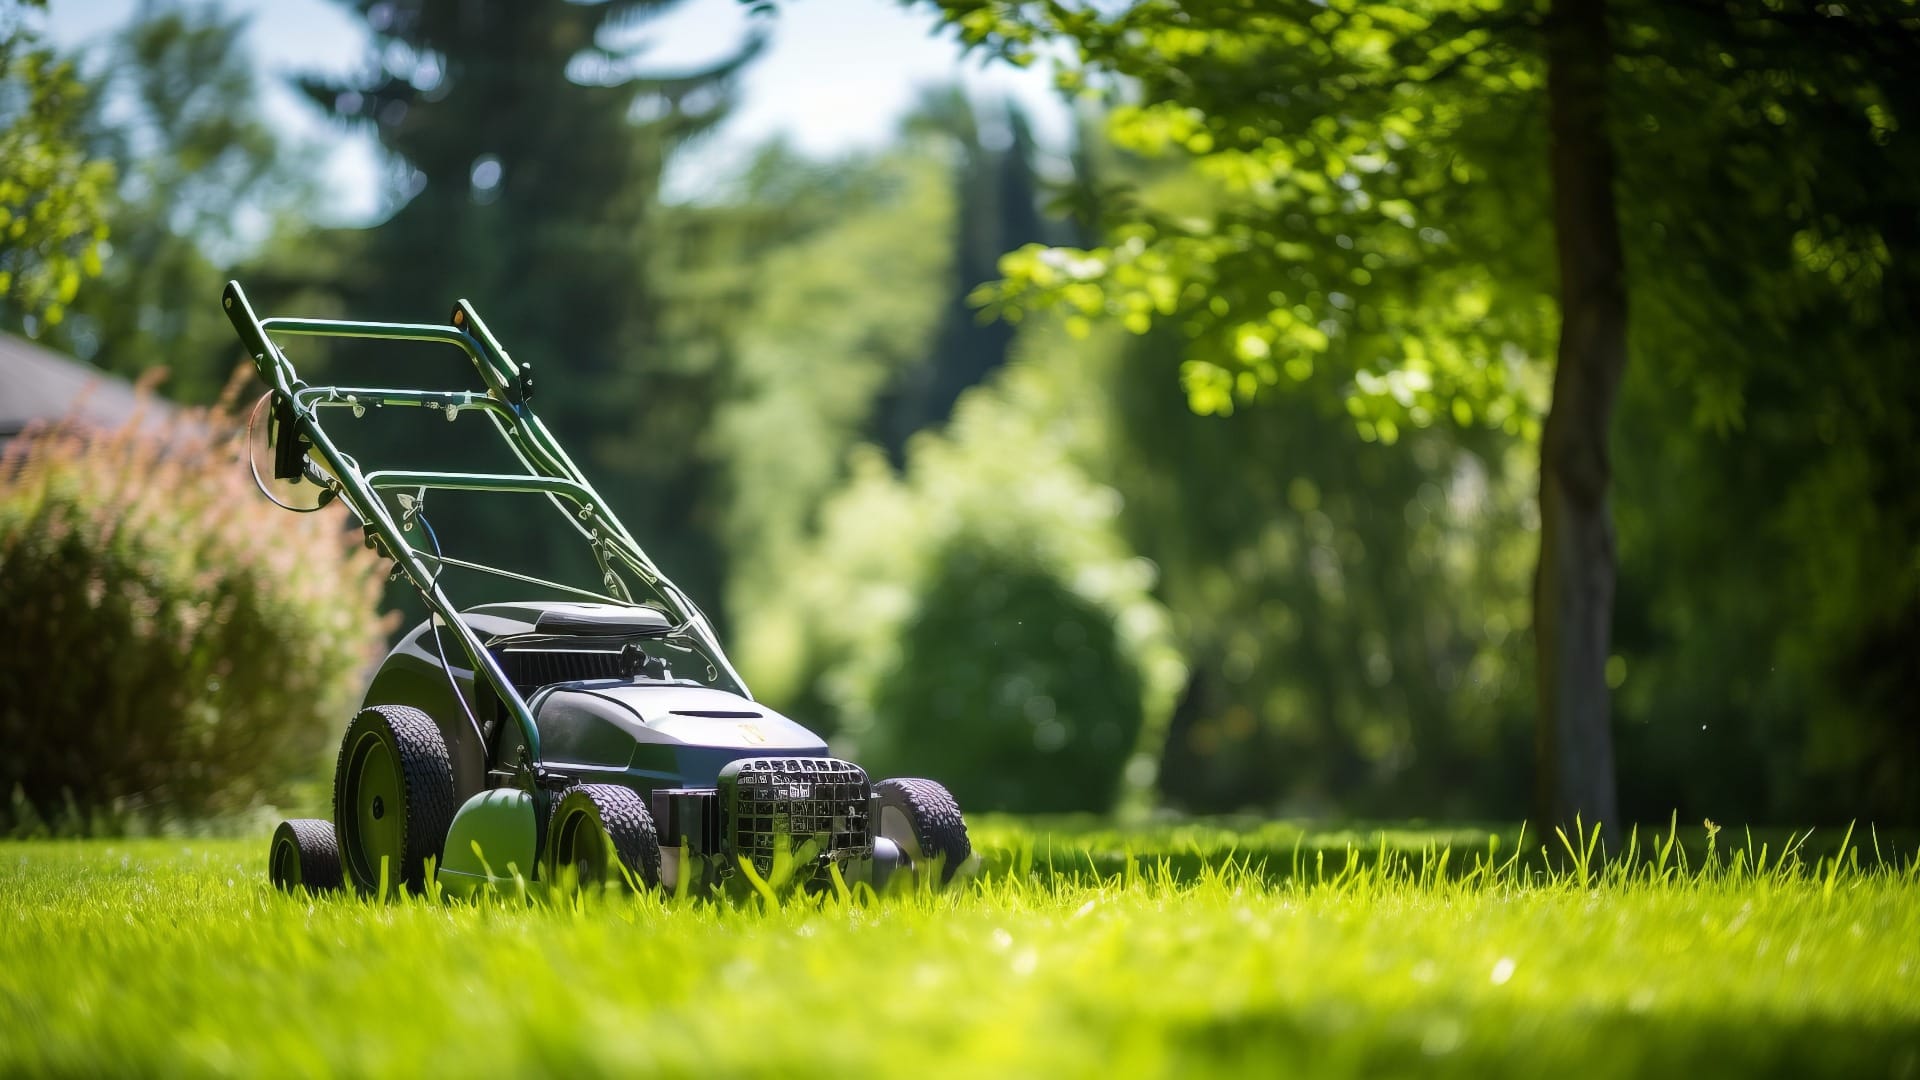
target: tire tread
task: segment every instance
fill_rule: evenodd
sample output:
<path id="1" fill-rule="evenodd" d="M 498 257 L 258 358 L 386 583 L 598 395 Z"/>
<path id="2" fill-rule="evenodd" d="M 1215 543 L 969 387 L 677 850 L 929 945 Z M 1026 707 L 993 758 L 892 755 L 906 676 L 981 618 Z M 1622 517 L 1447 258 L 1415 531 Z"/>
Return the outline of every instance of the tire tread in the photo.
<path id="1" fill-rule="evenodd" d="M 456 809 L 451 757 L 438 726 L 425 711 L 408 706 L 383 705 L 364 708 L 350 725 L 337 759 L 334 789 L 334 819 L 336 826 L 342 819 L 345 771 L 351 746 L 368 723 L 384 724 L 394 745 L 404 800 L 402 860 L 389 879 L 392 886 L 419 892 L 424 887 L 426 858 L 440 858 Z M 366 882 L 354 880 L 353 885 L 364 894 L 378 891 L 378 879 Z M 340 858 L 346 877 L 353 877 L 351 860 Z"/>
<path id="2" fill-rule="evenodd" d="M 298 855 L 302 884 L 310 893 L 336 890 L 342 886 L 343 870 L 333 821 L 318 819 L 291 819 L 283 822 L 275 834 L 274 843 L 278 843 L 282 830 L 290 834 Z M 287 883 L 275 881 L 276 887 L 287 888 Z"/>
<path id="3" fill-rule="evenodd" d="M 935 781 L 915 778 L 888 778 L 875 783 L 873 791 L 883 804 L 891 804 L 901 809 L 907 818 L 925 857 L 941 860 L 941 885 L 947 884 L 973 854 L 970 840 L 963 817 L 956 801 L 944 786 Z"/>
<path id="4" fill-rule="evenodd" d="M 612 841 L 616 857 L 647 888 L 657 888 L 661 878 L 661 857 L 656 827 L 645 801 L 632 789 L 612 784 L 580 784 L 567 789 L 555 802 L 548 829 L 549 846 L 548 863 L 550 868 L 558 868 L 558 839 L 569 802 L 582 798 L 589 803 L 600 824 Z"/>

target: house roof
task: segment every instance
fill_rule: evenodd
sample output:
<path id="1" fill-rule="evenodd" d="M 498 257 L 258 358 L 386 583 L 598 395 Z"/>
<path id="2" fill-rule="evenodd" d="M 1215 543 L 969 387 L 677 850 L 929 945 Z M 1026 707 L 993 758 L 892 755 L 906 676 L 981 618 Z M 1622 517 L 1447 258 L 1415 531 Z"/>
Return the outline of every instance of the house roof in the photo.
<path id="1" fill-rule="evenodd" d="M 130 382 L 19 337 L 0 332 L 0 442 L 12 438 L 35 420 L 57 421 L 70 418 L 101 427 L 117 427 L 129 420 L 144 405 L 148 419 L 143 426 L 159 426 L 175 409 L 156 395 L 138 395 Z"/>

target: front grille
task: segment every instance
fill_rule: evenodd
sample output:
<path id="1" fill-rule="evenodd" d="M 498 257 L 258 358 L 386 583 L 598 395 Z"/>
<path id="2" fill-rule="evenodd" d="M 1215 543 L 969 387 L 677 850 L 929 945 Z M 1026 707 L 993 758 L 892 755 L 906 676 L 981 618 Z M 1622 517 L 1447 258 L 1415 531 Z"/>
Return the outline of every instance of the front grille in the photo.
<path id="1" fill-rule="evenodd" d="M 592 651 L 509 648 L 495 651 L 495 656 L 508 680 L 524 694 L 542 686 L 560 682 L 621 677 L 621 654 L 616 651 Z"/>
<path id="2" fill-rule="evenodd" d="M 865 858 L 873 853 L 869 817 L 870 786 L 865 772 L 852 763 L 830 758 L 768 758 L 737 759 L 722 770 L 720 777 L 723 813 L 723 834 L 732 840 L 735 854 L 748 858 L 762 876 L 769 874 L 778 845 L 789 843 L 797 846 L 817 837 L 824 845 L 821 855 L 831 859 Z"/>

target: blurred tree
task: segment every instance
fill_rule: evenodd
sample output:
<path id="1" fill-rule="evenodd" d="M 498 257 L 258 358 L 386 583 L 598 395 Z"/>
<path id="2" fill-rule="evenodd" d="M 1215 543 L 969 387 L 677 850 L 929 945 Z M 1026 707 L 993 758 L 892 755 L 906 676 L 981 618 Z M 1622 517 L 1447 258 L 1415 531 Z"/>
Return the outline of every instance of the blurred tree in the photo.
<path id="1" fill-rule="evenodd" d="M 725 459 L 727 547 L 739 555 L 728 581 L 728 608 L 737 615 L 760 607 L 760 594 L 777 586 L 792 552 L 815 532 L 820 505 L 848 475 L 848 454 L 867 434 L 887 387 L 928 355 L 951 288 L 952 249 L 945 243 L 900 243 L 901 236 L 949 236 L 955 211 L 948 168 L 937 155 L 903 148 L 880 157 L 807 170 L 790 161 L 780 170 L 791 179 L 810 171 L 815 179 L 803 191 L 750 193 L 744 206 L 760 205 L 788 224 L 781 242 L 756 248 L 711 246 L 705 258 L 722 261 L 751 281 L 743 305 L 726 310 L 731 378 L 714 427 L 715 442 Z M 742 618 L 735 620 L 744 634 L 766 633 Z"/>
<path id="2" fill-rule="evenodd" d="M 1123 788 L 1138 797 L 1152 777 L 1137 748 L 1158 738 L 1172 690 L 1162 613 L 1145 593 L 1151 571 L 1127 555 L 1113 528 L 1114 496 L 1060 459 L 1061 445 L 1024 417 L 963 395 L 951 425 L 929 413 L 896 466 L 885 448 L 869 444 L 914 371 L 979 359 L 939 350 L 977 277 L 962 279 L 960 240 L 971 232 L 1002 236 L 996 201 L 969 190 L 988 155 L 965 101 L 937 93 L 884 152 L 821 164 L 776 145 L 762 152 L 723 201 L 675 209 L 672 323 L 675 339 L 712 343 L 732 377 L 711 438 L 727 461 L 728 598 L 735 655 L 760 697 L 830 733 L 835 747 L 879 771 L 938 775 L 977 807 L 1106 810 Z M 983 378 L 1002 361 L 996 345 L 968 378 Z"/>
<path id="3" fill-rule="evenodd" d="M 332 238 L 339 255 L 330 288 L 340 306 L 364 317 L 431 321 L 462 296 L 471 299 L 516 360 L 533 365 L 539 392 L 535 404 L 663 567 L 696 596 L 713 595 L 721 570 L 704 433 L 714 408 L 720 372 L 689 366 L 687 355 L 663 347 L 651 253 L 658 245 L 655 206 L 662 168 L 673 150 L 716 122 L 728 108 L 730 78 L 758 49 L 757 39 L 707 69 L 672 75 L 650 74 L 634 29 L 671 7 L 671 0 L 346 0 L 373 32 L 372 71 L 347 82 L 303 79 L 305 92 L 343 122 L 369 125 L 396 160 L 402 204 L 389 220 L 361 235 Z M 565 534 L 505 499 L 486 504 L 441 500 L 433 512 L 441 534 L 462 553 L 575 580 L 599 580 L 582 545 L 548 543 Z M 456 445 L 397 425 L 376 449 L 419 456 Z"/>
<path id="4" fill-rule="evenodd" d="M 810 541 L 822 502 L 848 476 L 848 452 L 870 439 L 901 465 L 909 437 L 944 423 L 960 393 L 1003 365 L 1013 337 L 1006 324 L 983 324 L 966 297 L 989 275 L 998 252 L 1032 237 L 1067 235 L 1062 219 L 1043 216 L 1023 117 L 1003 103 L 976 106 L 956 89 L 929 90 L 886 152 L 825 163 L 806 161 L 778 144 L 763 151 L 724 200 L 671 209 L 668 256 L 677 271 L 663 288 L 668 333 L 684 347 L 714 348 L 719 355 L 694 361 L 730 373 L 710 441 L 725 462 L 724 546 L 736 556 L 727 584 L 731 612 L 759 610 L 761 594 L 776 587 L 795 548 Z M 936 242 L 901 243 L 903 236 L 942 238 Z M 742 618 L 742 633 L 759 633 Z"/>
<path id="5" fill-rule="evenodd" d="M 1126 494 L 1121 521 L 1132 544 L 1161 569 L 1156 595 L 1170 608 L 1190 674 L 1167 733 L 1160 769 L 1160 796 L 1179 808 L 1215 812 L 1282 805 L 1296 812 L 1384 815 L 1521 815 L 1527 806 L 1523 741 L 1527 672 L 1507 655 L 1527 616 L 1526 443 L 1494 432 L 1412 431 L 1394 449 L 1361 440 L 1346 413 L 1298 395 L 1273 395 L 1245 404 L 1232 419 L 1195 415 L 1153 378 L 1180 350 L 1172 334 L 1156 333 L 1121 344 L 1097 334 L 1075 351 L 1038 339 L 1022 352 L 1036 370 L 1028 378 L 1060 385 L 1026 407 L 1035 423 L 1057 425 L 1063 411 L 1103 412 L 1082 452 L 1087 470 Z"/>
<path id="6" fill-rule="evenodd" d="M 87 91 L 70 63 L 40 45 L 30 23 L 31 13 L 44 8 L 44 0 L 0 0 L 0 320 L 31 335 L 62 321 L 83 280 L 101 273 L 101 251 L 107 235 L 104 207 L 113 179 L 112 165 L 89 154 L 81 134 Z"/>
<path id="7" fill-rule="evenodd" d="M 1536 719 L 1536 811 L 1548 823 L 1619 823 L 1610 697 L 1606 671 L 1610 651 L 1617 566 L 1611 508 L 1613 415 L 1628 357 L 1627 286 L 1615 190 L 1616 171 L 1609 122 L 1608 72 L 1614 60 L 1608 22 L 1608 0 L 1550 0 L 1544 27 L 1553 230 L 1556 242 L 1560 320 L 1552 399 L 1540 447 L 1540 553 L 1535 580 L 1533 625 L 1539 707 Z"/>
<path id="8" fill-rule="evenodd" d="M 134 21 L 116 35 L 89 99 L 88 133 L 97 155 L 116 164 L 120 180 L 108 210 L 114 239 L 102 279 L 82 296 L 50 342 L 109 371 L 135 375 L 155 365 L 170 369 L 166 390 L 176 400 L 211 402 L 242 358 L 224 314 L 211 301 L 239 262 L 257 257 L 261 238 L 277 222 L 293 228 L 313 195 L 305 158 L 276 134 L 259 113 L 257 76 L 244 46 L 247 18 L 224 15 L 216 4 L 198 6 L 166 3 L 142 6 Z"/>
<path id="9" fill-rule="evenodd" d="M 1619 134 L 1636 352 L 1660 362 L 1635 365 L 1620 442 L 1622 594 L 1614 678 L 1621 683 L 1623 802 L 1629 811 L 1831 822 L 1920 820 L 1920 709 L 1914 657 L 1920 644 L 1920 372 L 1911 361 L 1920 301 L 1920 200 L 1901 179 L 1920 167 L 1920 149 L 1908 134 L 1920 120 L 1920 91 L 1909 74 L 1920 57 L 1920 34 L 1903 5 L 1744 7 L 1689 3 L 1636 7 L 1620 31 Z"/>
<path id="10" fill-rule="evenodd" d="M 999 256 L 1024 244 L 1070 240 L 1061 221 L 1042 218 L 1042 196 L 1034 173 L 1032 132 L 1024 112 L 1010 101 L 977 107 L 957 85 L 925 91 L 916 110 L 906 120 L 907 131 L 951 147 L 955 209 L 950 227 L 948 291 L 937 335 L 923 357 L 900 368 L 874 407 L 872 426 L 876 440 L 897 464 L 904 460 L 906 441 L 917 431 L 945 423 L 962 391 L 977 384 L 1006 362 L 1013 342 L 1013 326 L 1000 319 L 984 319 L 969 298 L 976 288 L 996 278 Z"/>

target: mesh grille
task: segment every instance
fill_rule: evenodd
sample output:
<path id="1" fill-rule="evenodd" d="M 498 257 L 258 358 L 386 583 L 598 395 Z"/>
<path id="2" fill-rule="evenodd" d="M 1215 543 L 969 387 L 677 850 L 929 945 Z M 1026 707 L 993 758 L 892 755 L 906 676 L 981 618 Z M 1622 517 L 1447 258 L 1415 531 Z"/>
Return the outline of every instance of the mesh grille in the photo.
<path id="1" fill-rule="evenodd" d="M 495 652 L 496 657 L 509 681 L 524 694 L 547 684 L 569 681 L 621 677 L 619 652 L 521 649 L 506 649 Z"/>
<path id="2" fill-rule="evenodd" d="M 796 845 L 817 837 L 826 844 L 822 854 L 831 859 L 863 858 L 872 855 L 873 847 L 868 817 L 870 788 L 866 773 L 853 763 L 829 758 L 752 758 L 731 763 L 722 774 L 724 819 L 723 832 L 732 839 L 735 853 L 748 858 L 762 875 L 769 874 L 777 846 L 790 841 Z"/>

